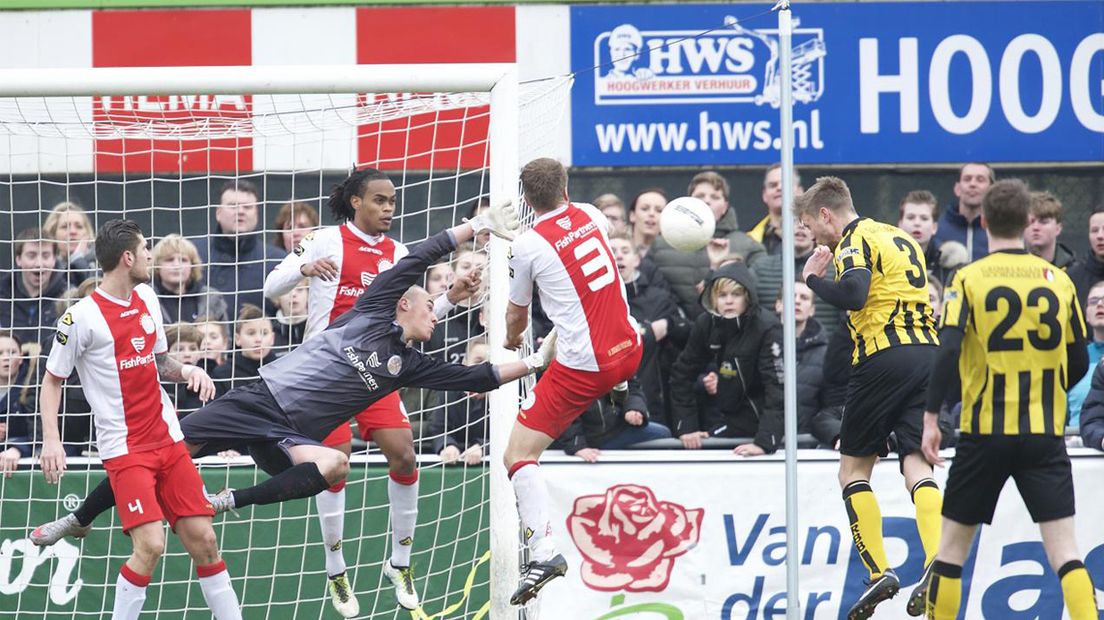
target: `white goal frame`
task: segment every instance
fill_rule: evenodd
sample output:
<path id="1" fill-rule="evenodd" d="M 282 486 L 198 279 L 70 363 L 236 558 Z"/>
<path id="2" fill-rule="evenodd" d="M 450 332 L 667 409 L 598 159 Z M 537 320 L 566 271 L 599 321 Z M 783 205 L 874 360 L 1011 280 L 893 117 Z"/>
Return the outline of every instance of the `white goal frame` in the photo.
<path id="1" fill-rule="evenodd" d="M 178 67 L 0 69 L 0 97 L 64 97 L 120 95 L 243 94 L 334 94 L 412 92 L 490 92 L 489 141 L 489 196 L 493 204 L 517 199 L 519 162 L 519 94 L 517 70 L 515 63 L 458 63 L 448 64 L 341 65 Z M 520 389 L 517 381 L 505 385 L 489 395 L 490 459 L 491 618 L 505 618 L 514 612 L 508 602 L 518 571 L 518 520 L 513 492 L 501 462 L 509 432 L 518 411 Z M 505 317 L 508 289 L 507 243 L 494 237 L 488 245 L 487 335 L 494 364 L 519 359 L 518 353 L 505 349 Z"/>

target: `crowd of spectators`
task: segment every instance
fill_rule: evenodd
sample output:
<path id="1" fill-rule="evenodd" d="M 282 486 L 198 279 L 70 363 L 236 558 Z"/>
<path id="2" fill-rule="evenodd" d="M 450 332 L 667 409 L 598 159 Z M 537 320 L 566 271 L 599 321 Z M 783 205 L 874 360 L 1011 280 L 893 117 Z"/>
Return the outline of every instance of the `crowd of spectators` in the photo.
<path id="1" fill-rule="evenodd" d="M 777 451 L 783 439 L 782 304 L 782 170 L 777 164 L 765 170 L 762 187 L 763 217 L 742 229 L 730 200 L 730 186 L 721 174 L 707 170 L 691 177 L 685 192 L 708 203 L 716 222 L 714 239 L 699 252 L 680 252 L 664 241 L 658 222 L 669 195 L 663 188 L 648 188 L 627 201 L 611 193 L 592 199 L 610 223 L 610 247 L 645 347 L 636 380 L 595 402 L 558 440 L 558 447 L 589 462 L 600 460 L 601 451 L 640 444 L 691 449 L 733 444 L 712 439 L 737 438 L 736 454 L 751 456 Z M 294 201 L 281 205 L 268 241 L 260 224 L 261 192 L 249 181 L 232 181 L 219 189 L 210 235 L 188 238 L 175 233 L 155 239 L 153 285 L 161 301 L 171 356 L 184 363 L 202 365 L 215 380 L 219 395 L 258 379 L 260 368 L 303 342 L 308 306 L 308 280 L 274 300 L 263 297 L 264 278 L 321 220 L 311 204 Z M 96 288 L 94 229 L 88 214 L 77 204 L 62 201 L 47 216 L 42 227 L 20 231 L 12 244 L 14 267 L 0 282 L 0 455 L 0 471 L 11 471 L 20 458 L 32 456 L 37 440 L 37 389 L 56 323 L 70 305 Z M 1070 274 L 1084 309 L 1093 371 L 1069 388 L 1069 424 L 1087 445 L 1104 450 L 1104 337 L 1104 205 L 1093 210 L 1087 229 L 1090 252 L 1080 257 L 1058 241 L 1064 223 L 1061 200 L 1049 192 L 1035 192 L 1025 240 L 1026 249 Z M 803 282 L 794 285 L 798 433 L 821 448 L 836 448 L 846 394 L 852 345 L 844 313 L 816 296 Z M 955 201 L 941 207 L 932 192 L 920 188 L 900 197 L 897 225 L 920 243 L 928 270 L 933 311 L 938 317 L 943 289 L 958 268 L 987 254 L 986 234 L 980 223 L 980 201 L 996 175 L 987 164 L 964 164 L 953 189 Z M 402 394 L 424 450 L 439 455 L 444 463 L 479 463 L 488 437 L 486 395 L 412 390 Z M 484 291 L 457 305 L 422 347 L 449 362 L 476 364 L 490 357 L 483 310 Z M 71 455 L 95 451 L 90 412 L 76 375 L 67 382 L 62 409 L 62 437 Z M 454 279 L 487 269 L 483 238 L 426 271 L 425 286 L 432 295 L 442 294 Z M 794 273 L 799 275 L 816 245 L 809 230 L 794 222 Z M 182 417 L 202 406 L 196 395 L 176 385 L 166 386 Z M 944 405 L 944 435 L 953 437 L 958 403 Z M 533 333 L 539 340 L 550 326 L 534 305 Z M 800 195 L 803 182 L 795 170 L 793 191 Z M 471 206 L 469 217 L 487 206 L 485 199 Z"/>

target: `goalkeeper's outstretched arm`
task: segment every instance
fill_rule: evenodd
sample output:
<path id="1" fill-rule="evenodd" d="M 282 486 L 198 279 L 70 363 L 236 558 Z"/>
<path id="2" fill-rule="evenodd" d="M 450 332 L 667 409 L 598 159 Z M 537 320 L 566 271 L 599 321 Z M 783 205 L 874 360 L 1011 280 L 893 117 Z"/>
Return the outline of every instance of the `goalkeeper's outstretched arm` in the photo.
<path id="1" fill-rule="evenodd" d="M 428 266 L 454 250 L 458 245 L 471 240 L 479 232 L 488 231 L 502 238 L 511 239 L 519 226 L 517 211 L 510 202 L 489 208 L 485 213 L 435 235 L 422 242 L 392 268 L 381 273 L 372 284 L 358 299 L 353 311 L 374 313 L 393 311 L 396 304 L 409 287 L 417 283 L 423 276 Z M 342 317 L 333 323 L 330 327 L 342 324 Z"/>

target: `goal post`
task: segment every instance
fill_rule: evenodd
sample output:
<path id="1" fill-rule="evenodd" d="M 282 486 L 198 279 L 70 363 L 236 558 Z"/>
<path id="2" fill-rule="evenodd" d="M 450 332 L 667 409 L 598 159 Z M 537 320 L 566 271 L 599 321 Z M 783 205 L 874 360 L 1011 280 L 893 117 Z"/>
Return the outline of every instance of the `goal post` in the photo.
<path id="1" fill-rule="evenodd" d="M 309 158 L 309 168 L 296 168 L 293 163 L 267 169 L 265 160 L 249 167 L 209 170 L 199 175 L 209 188 L 225 179 L 249 176 L 260 180 L 266 193 L 278 184 L 268 177 L 278 176 L 295 188 L 304 176 L 313 187 L 305 197 L 324 207 L 328 179 L 348 173 L 350 165 L 374 165 L 357 144 L 335 144 L 332 138 L 307 138 L 295 133 L 339 125 L 353 141 L 362 139 L 362 127 L 433 113 L 439 103 L 416 93 L 449 93 L 457 96 L 443 105 L 451 109 L 482 110 L 489 128 L 486 136 L 466 135 L 468 112 L 455 128 L 464 147 L 486 149 L 485 159 L 472 169 L 456 154 L 424 153 L 410 154 L 419 161 L 450 160 L 449 169 L 437 175 L 430 169 L 428 181 L 411 180 L 426 169 L 388 160 L 400 197 L 400 226 L 420 230 L 413 217 L 424 209 L 427 235 L 441 229 L 430 223 L 431 216 L 442 222 L 446 213 L 455 224 L 465 215 L 473 193 L 460 188 L 462 182 L 474 188 L 474 195 L 497 203 L 518 197 L 518 173 L 523 158 L 540 155 L 550 142 L 548 126 L 558 121 L 564 111 L 569 78 L 532 87 L 521 86 L 513 63 L 462 63 L 446 64 L 388 65 L 0 69 L 0 167 L 7 166 L 9 194 L 17 173 L 26 175 L 27 183 L 44 183 L 45 172 L 34 172 L 34 165 L 52 166 L 48 173 L 70 177 L 64 163 L 92 149 L 85 185 L 100 184 L 98 139 L 184 140 L 190 137 L 205 140 L 224 135 L 251 140 L 266 131 L 287 131 L 286 135 L 264 137 L 271 144 L 280 140 L 306 150 L 333 151 Z M 479 567 L 492 600 L 464 617 L 509 617 L 508 600 L 518 575 L 518 521 L 511 487 L 502 465 L 502 453 L 520 401 L 530 383 L 505 385 L 489 395 L 488 453 L 481 471 L 482 505 L 473 510 L 482 520 L 479 537 L 490 547 L 492 565 L 487 569 L 484 547 L 468 557 L 449 546 L 458 542 L 436 524 L 419 522 L 420 541 L 429 541 L 423 529 L 434 534 L 428 554 L 434 563 L 441 557 L 452 559 L 455 576 L 435 565 L 426 568 L 448 583 L 448 595 L 436 598 L 423 590 L 427 618 L 446 610 L 451 592 L 471 593 L 471 576 Z M 101 121 L 89 100 L 105 97 L 182 97 L 196 94 L 252 97 L 246 114 L 221 118 L 218 114 L 186 119 L 185 123 L 136 123 L 123 129 Z M 518 353 L 505 350 L 505 314 L 508 291 L 507 243 L 495 238 L 487 243 L 487 288 L 482 300 L 491 362 L 518 360 Z M 72 508 L 73 487 L 64 495 L 43 485 L 35 458 L 22 461 L 26 483 L 0 486 L 0 495 L 9 518 L 18 512 L 10 508 L 21 499 L 27 502 L 25 520 L 37 518 L 31 502 L 53 502 L 49 509 L 59 514 Z M 188 175 L 181 171 L 175 180 L 172 173 L 109 178 L 104 184 L 119 185 L 120 204 L 106 200 L 84 205 L 97 222 L 134 213 L 127 201 L 137 190 L 130 183 L 186 183 Z M 209 204 L 181 205 L 158 206 L 157 187 L 150 187 L 148 223 L 174 217 L 182 228 L 210 225 Z M 365 526 L 359 536 L 385 547 L 386 506 L 350 506 L 345 530 Z M 304 556 L 323 555 L 311 504 L 288 518 L 300 520 L 294 532 Z M 18 617 L 84 617 L 85 612 L 63 607 L 34 608 L 34 596 L 19 596 Z M 78 564 L 98 562 L 93 574 L 110 581 L 121 536 L 117 531 L 108 548 L 94 558 L 75 560 Z M 192 591 L 183 601 L 167 601 L 168 591 L 150 602 L 188 617 L 202 612 L 203 604 Z M 234 529 L 235 534 L 265 532 L 273 525 L 279 533 L 285 510 L 265 511 L 255 526 Z M 297 582 L 298 593 L 320 607 L 327 607 L 319 576 Z M 441 496 L 457 488 L 469 496 L 473 485 L 467 480 L 421 491 L 443 507 Z M 374 106 L 357 99 L 365 93 L 415 93 Z M 381 558 L 348 553 L 350 569 L 373 569 Z M 0 210 L 14 236 L 16 220 L 26 214 L 17 212 L 13 197 Z M 243 574 L 239 571 L 234 581 L 245 606 L 260 605 L 254 593 L 241 593 Z M 0 539 L 18 537 L 11 520 L 0 520 Z M 249 542 L 235 539 L 228 554 L 249 553 Z M 368 592 L 375 584 L 375 574 L 358 579 L 358 591 Z M 26 585 L 48 589 L 49 575 L 30 578 Z M 380 129 L 384 132 L 420 131 L 426 127 L 412 120 L 405 129 Z M 36 212 L 40 223 L 47 216 L 51 205 L 40 201 Z M 377 484 L 385 475 L 351 480 L 350 484 Z M 299 109 L 282 110 L 280 97 L 298 101 Z M 407 195 L 427 196 L 427 205 L 409 205 Z M 276 557 L 281 550 L 266 539 L 264 553 Z M 246 559 L 237 565 L 253 573 L 260 563 Z M 85 587 L 94 585 L 109 596 L 110 582 L 93 584 L 86 577 Z M 428 130 L 436 135 L 436 123 L 444 129 L 447 122 L 433 116 Z M 200 467 L 205 474 L 230 478 L 218 468 Z M 322 96 L 323 109 L 310 108 L 311 95 Z M 192 578 L 176 575 L 175 585 L 187 588 Z M 151 230 L 153 240 L 180 230 Z M 375 597 L 362 597 L 362 605 L 383 597 L 381 584 Z M 250 114 L 261 107 L 271 111 L 266 118 Z M 281 588 L 273 583 L 262 587 L 275 596 Z M 264 226 L 265 240 L 280 232 Z M 419 590 L 431 588 L 419 573 Z M 97 483 L 92 475 L 84 484 L 86 491 Z M 263 106 L 256 101 L 263 95 L 271 100 Z M 437 466 L 431 455 L 422 466 Z M 275 577 L 289 577 L 282 566 Z M 297 155 L 279 161 L 297 162 Z M 57 150 L 49 153 L 34 151 L 39 148 Z M 169 554 L 165 560 L 184 561 Z M 357 493 L 378 498 L 379 493 Z M 465 550 L 473 538 L 464 538 Z"/>

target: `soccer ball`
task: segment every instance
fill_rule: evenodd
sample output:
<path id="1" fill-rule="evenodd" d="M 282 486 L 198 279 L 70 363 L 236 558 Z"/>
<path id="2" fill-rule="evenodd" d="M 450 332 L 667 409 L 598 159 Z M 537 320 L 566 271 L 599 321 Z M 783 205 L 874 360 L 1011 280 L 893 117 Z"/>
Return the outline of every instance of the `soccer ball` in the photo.
<path id="1" fill-rule="evenodd" d="M 714 235 L 715 219 L 711 209 L 703 200 L 692 197 L 680 197 L 669 202 L 661 213 L 660 223 L 661 235 L 675 249 L 686 252 L 695 252 L 706 246 Z"/>

